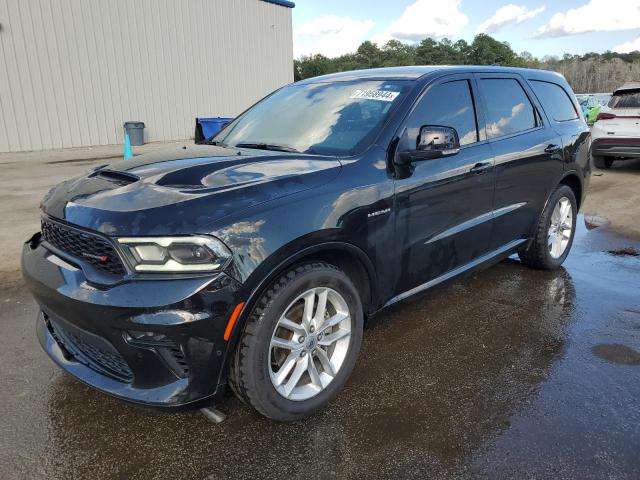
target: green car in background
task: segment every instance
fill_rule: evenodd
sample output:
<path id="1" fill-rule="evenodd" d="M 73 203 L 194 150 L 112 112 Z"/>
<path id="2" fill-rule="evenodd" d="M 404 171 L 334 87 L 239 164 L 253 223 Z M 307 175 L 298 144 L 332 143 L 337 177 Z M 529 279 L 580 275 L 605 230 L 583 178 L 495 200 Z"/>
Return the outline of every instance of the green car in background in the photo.
<path id="1" fill-rule="evenodd" d="M 577 94 L 576 96 L 581 107 L 583 115 L 588 124 L 591 125 L 597 120 L 597 117 L 603 105 L 606 105 L 612 94 L 604 93 L 597 93 L 595 94 Z"/>

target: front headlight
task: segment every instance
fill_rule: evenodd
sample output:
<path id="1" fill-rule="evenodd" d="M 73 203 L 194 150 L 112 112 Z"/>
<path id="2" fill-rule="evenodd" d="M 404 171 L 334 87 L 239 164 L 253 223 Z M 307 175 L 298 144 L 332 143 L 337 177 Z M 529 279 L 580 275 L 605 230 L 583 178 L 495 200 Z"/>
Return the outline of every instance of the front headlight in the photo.
<path id="1" fill-rule="evenodd" d="M 222 268 L 231 255 L 227 247 L 219 240 L 213 237 L 201 236 L 178 236 L 174 237 L 125 237 L 117 239 L 122 248 L 127 254 L 136 271 L 141 272 L 158 272 L 162 273 L 179 272 L 199 272 L 214 271 Z"/>

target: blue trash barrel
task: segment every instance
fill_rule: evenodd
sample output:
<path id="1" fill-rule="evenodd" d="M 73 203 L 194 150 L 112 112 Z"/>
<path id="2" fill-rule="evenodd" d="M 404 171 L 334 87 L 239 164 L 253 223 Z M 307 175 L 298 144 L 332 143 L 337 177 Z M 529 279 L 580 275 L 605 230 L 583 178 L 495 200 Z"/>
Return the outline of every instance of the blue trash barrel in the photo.
<path id="1" fill-rule="evenodd" d="M 223 129 L 227 124 L 233 120 L 233 118 L 221 117 L 200 117 L 196 119 L 196 130 L 195 139 L 196 143 L 200 142 L 213 136 Z"/>

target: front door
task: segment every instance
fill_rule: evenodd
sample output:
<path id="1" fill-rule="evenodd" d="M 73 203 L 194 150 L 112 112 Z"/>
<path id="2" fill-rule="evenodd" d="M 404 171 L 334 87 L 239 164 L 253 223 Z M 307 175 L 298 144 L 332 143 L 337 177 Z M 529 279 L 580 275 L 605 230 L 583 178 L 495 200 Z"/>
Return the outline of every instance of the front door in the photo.
<path id="1" fill-rule="evenodd" d="M 455 128 L 460 138 L 461 148 L 457 154 L 440 158 L 413 162 L 403 177 L 396 180 L 395 193 L 397 267 L 396 280 L 396 295 L 406 292 L 474 260 L 488 251 L 491 228 L 494 181 L 494 168 L 491 150 L 478 126 L 477 110 L 473 99 L 477 97 L 473 76 L 455 75 L 431 84 L 411 112 L 402 131 L 396 154 L 415 148 L 420 127 L 424 125 L 437 125 Z"/>

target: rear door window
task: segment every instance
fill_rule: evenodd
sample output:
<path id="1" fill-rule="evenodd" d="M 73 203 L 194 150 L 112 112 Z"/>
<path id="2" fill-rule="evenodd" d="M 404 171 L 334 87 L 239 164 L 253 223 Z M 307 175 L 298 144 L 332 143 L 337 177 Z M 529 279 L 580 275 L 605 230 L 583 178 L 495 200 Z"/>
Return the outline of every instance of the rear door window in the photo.
<path id="1" fill-rule="evenodd" d="M 482 78 L 479 82 L 479 87 L 485 101 L 487 117 L 486 122 L 487 135 L 489 139 L 496 138 L 532 129 L 538 125 L 535 109 L 521 85 L 516 79 L 508 78 Z"/>
<path id="2" fill-rule="evenodd" d="M 572 120 L 579 118 L 572 101 L 567 93 L 561 86 L 554 83 L 544 81 L 530 80 L 534 92 L 540 101 L 547 114 L 554 120 L 558 122 Z M 589 99 L 587 99 L 587 106 L 589 106 Z"/>

